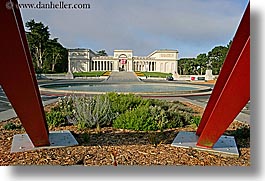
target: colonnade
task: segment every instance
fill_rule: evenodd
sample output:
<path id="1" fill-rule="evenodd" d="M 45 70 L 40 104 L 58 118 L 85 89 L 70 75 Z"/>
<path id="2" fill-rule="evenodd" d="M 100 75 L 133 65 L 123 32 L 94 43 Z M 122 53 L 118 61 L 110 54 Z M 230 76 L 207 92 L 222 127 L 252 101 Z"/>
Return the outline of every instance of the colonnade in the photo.
<path id="1" fill-rule="evenodd" d="M 113 69 L 113 62 L 111 61 L 104 61 L 102 60 L 98 61 L 94 61 L 94 60 L 89 63 L 91 63 L 90 70 L 91 71 L 112 71 Z"/>
<path id="2" fill-rule="evenodd" d="M 134 70 L 137 71 L 156 71 L 156 62 L 152 61 L 135 61 L 133 64 Z"/>

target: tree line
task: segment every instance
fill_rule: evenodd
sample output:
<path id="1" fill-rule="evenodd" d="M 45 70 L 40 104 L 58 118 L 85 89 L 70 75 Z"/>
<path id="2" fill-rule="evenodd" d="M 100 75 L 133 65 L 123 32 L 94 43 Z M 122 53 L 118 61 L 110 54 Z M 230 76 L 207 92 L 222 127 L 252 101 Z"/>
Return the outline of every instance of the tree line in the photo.
<path id="1" fill-rule="evenodd" d="M 207 69 L 211 69 L 214 75 L 218 75 L 221 69 L 229 49 L 232 43 L 232 41 L 231 41 L 225 46 L 217 46 L 215 47 L 207 53 L 208 54 L 204 53 L 199 54 L 196 58 L 183 58 L 179 59 L 178 64 L 178 73 L 181 75 L 204 75 Z"/>

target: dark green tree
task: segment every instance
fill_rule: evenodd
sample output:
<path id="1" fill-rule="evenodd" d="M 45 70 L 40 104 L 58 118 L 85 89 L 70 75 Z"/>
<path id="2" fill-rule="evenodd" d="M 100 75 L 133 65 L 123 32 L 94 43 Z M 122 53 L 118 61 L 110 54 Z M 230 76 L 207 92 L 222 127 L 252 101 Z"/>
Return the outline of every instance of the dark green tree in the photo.
<path id="1" fill-rule="evenodd" d="M 27 38 L 34 66 L 35 72 L 39 73 L 44 72 L 46 73 L 51 72 L 63 72 L 67 71 L 67 62 L 68 56 L 66 48 L 65 48 L 58 42 L 58 38 L 50 39 L 50 34 L 48 26 L 46 26 L 41 22 L 36 22 L 33 20 L 29 20 L 31 21 L 26 22 L 26 27 L 28 28 L 28 32 L 26 32 Z"/>
<path id="2" fill-rule="evenodd" d="M 231 39 L 227 45 L 227 47 L 229 50 L 231 46 L 233 41 Z"/>
<path id="3" fill-rule="evenodd" d="M 198 71 L 200 75 L 206 74 L 205 73 L 205 72 L 207 68 L 207 64 L 208 58 L 206 53 L 202 53 L 204 54 L 200 54 L 196 57 L 197 67 L 197 73 Z"/>
<path id="4" fill-rule="evenodd" d="M 35 65 L 35 69 L 38 73 L 38 71 L 43 69 L 43 67 L 46 54 L 47 56 L 47 52 L 46 48 L 49 38 L 50 35 L 48 26 L 44 26 L 43 23 L 39 22 L 35 22 L 34 20 L 29 20 L 31 21 L 26 22 L 26 27 L 28 28 L 29 32 L 26 33 L 27 37 L 27 40 L 29 44 L 30 50 L 34 65 Z"/>
<path id="5" fill-rule="evenodd" d="M 192 62 L 196 59 L 194 58 L 181 58 L 183 59 L 179 59 L 178 64 L 178 73 L 181 75 L 188 75 L 193 74 L 192 69 L 193 71 L 193 64 Z"/>
<path id="6" fill-rule="evenodd" d="M 213 70 L 213 74 L 218 75 L 221 69 L 229 49 L 232 43 L 232 41 L 231 41 L 226 45 L 228 46 L 217 46 L 207 53 L 208 54 L 204 53 L 199 54 L 196 58 L 182 58 L 178 60 L 178 73 L 181 75 L 203 75 L 207 69 L 211 69 Z"/>
<path id="7" fill-rule="evenodd" d="M 67 58 L 66 56 L 67 52 L 66 48 L 65 48 L 58 42 L 58 38 L 53 38 L 55 39 L 50 39 L 47 44 L 47 54 L 45 62 L 44 71 L 47 72 L 53 72 L 51 73 L 58 72 L 64 72 L 63 67 L 59 67 L 59 65 L 66 64 L 67 64 L 67 60 L 66 62 L 64 61 L 68 59 Z"/>
<path id="8" fill-rule="evenodd" d="M 97 55 L 100 56 L 108 56 L 108 55 L 105 50 L 99 50 L 98 52 L 97 50 Z"/>
<path id="9" fill-rule="evenodd" d="M 214 75 L 218 75 L 220 71 L 226 57 L 228 51 L 228 47 L 222 46 L 217 46 L 212 49 L 212 50 L 208 52 L 208 60 L 207 65 L 208 63 L 208 68 L 212 69 Z"/>

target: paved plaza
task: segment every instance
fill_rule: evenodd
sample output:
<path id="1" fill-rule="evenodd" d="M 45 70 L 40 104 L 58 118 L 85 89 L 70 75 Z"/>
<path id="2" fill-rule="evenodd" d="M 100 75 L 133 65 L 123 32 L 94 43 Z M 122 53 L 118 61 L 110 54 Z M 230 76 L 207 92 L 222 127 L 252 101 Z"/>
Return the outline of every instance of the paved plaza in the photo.
<path id="1" fill-rule="evenodd" d="M 8 120 L 9 119 L 13 118 L 17 116 L 13 108 L 6 95 L 1 86 L 0 87 L 0 121 Z M 47 105 L 52 103 L 56 101 L 57 101 L 58 96 L 50 95 L 41 95 L 41 100 L 42 98 L 43 105 Z"/>

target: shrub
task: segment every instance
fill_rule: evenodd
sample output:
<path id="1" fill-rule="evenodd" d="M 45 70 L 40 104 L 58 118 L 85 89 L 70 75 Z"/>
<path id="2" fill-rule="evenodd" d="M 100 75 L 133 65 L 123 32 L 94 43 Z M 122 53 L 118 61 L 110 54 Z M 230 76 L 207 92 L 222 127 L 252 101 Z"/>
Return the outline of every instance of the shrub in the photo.
<path id="1" fill-rule="evenodd" d="M 66 96 L 63 98 L 59 98 L 58 102 L 58 106 L 53 108 L 54 112 L 55 111 L 61 112 L 64 116 L 72 116 L 73 112 L 73 96 Z"/>
<path id="2" fill-rule="evenodd" d="M 166 125 L 166 128 L 170 128 L 183 127 L 185 125 L 187 125 L 183 122 L 185 121 L 184 116 L 177 112 L 169 112 L 169 116 L 170 114 L 168 121 Z"/>
<path id="3" fill-rule="evenodd" d="M 75 118 L 77 119 L 79 128 L 84 128 L 89 127 L 87 128 L 101 127 L 110 125 L 114 117 L 110 106 L 110 102 L 108 97 L 103 95 L 99 96 L 89 97 L 86 96 L 76 97 L 74 97 L 73 102 L 74 110 L 73 110 Z"/>
<path id="4" fill-rule="evenodd" d="M 166 128 L 167 128 L 168 120 L 168 115 L 167 111 L 160 106 L 156 106 L 156 105 L 154 106 L 149 106 L 150 116 L 150 118 L 154 120 L 155 121 L 157 125 L 157 129 L 161 130 L 161 131 Z"/>
<path id="5" fill-rule="evenodd" d="M 54 127 L 66 125 L 68 124 L 68 120 L 65 118 L 70 117 L 71 117 L 73 113 L 73 100 L 72 96 L 68 96 L 67 98 L 66 96 L 63 98 L 59 98 L 57 105 L 57 106 L 52 108 L 50 112 L 46 113 L 46 118 L 48 126 Z"/>
<path id="6" fill-rule="evenodd" d="M 192 123 L 196 125 L 198 127 L 200 123 L 201 119 L 201 117 L 199 116 L 194 116 L 192 120 Z"/>
<path id="7" fill-rule="evenodd" d="M 231 135 L 232 135 L 238 138 L 245 139 L 250 138 L 250 126 L 248 125 L 244 125 L 242 126 L 241 126 L 234 131 L 233 131 Z"/>
<path id="8" fill-rule="evenodd" d="M 20 125 L 16 125 L 15 123 L 11 122 L 7 123 L 2 127 L 6 130 L 10 130 L 21 129 L 22 126 Z"/>
<path id="9" fill-rule="evenodd" d="M 170 104 L 169 109 L 169 111 L 175 111 L 185 113 L 189 113 L 193 114 L 194 113 L 198 113 L 196 112 L 192 109 L 193 108 L 188 107 L 182 103 L 178 101 L 173 101 L 175 102 L 168 103 Z"/>
<path id="10" fill-rule="evenodd" d="M 114 120 L 113 125 L 113 127 L 118 128 L 135 130 L 140 131 L 146 131 L 157 130 L 158 128 L 156 123 L 154 119 L 151 117 L 149 108 L 146 106 L 140 106 L 136 108 L 137 109 L 127 111 L 123 114 L 121 114 L 118 118 Z"/>
<path id="11" fill-rule="evenodd" d="M 140 106 L 135 109 L 126 111 L 126 113 L 120 115 L 115 119 L 113 123 L 113 127 L 117 128 L 128 129 L 144 131 L 152 131 L 159 130 L 163 131 L 164 129 L 171 128 L 182 127 L 184 126 L 192 123 L 194 118 L 191 114 L 183 114 L 176 112 L 170 112 L 166 110 L 159 106 L 153 106 L 144 105 Z"/>
<path id="12" fill-rule="evenodd" d="M 111 92 L 112 93 L 107 93 L 106 95 L 109 99 L 111 103 L 111 107 L 112 111 L 118 115 L 121 114 L 125 113 L 127 110 L 131 110 L 136 108 L 136 107 L 141 105 L 145 105 L 149 104 L 147 100 L 145 100 L 139 96 L 132 94 L 119 94 Z"/>
<path id="13" fill-rule="evenodd" d="M 60 112 L 52 109 L 49 113 L 46 113 L 46 119 L 48 126 L 54 127 L 61 126 L 66 124 L 66 118 L 63 113 L 64 112 Z"/>

